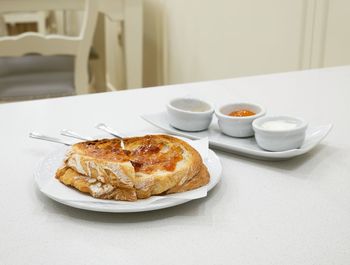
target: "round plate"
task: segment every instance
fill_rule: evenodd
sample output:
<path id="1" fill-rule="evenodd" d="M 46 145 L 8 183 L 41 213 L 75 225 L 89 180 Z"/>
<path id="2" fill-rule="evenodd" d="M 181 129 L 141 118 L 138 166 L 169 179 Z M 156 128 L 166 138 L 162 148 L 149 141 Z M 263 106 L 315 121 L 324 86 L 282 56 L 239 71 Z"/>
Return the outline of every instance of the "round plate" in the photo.
<path id="1" fill-rule="evenodd" d="M 60 183 L 54 176 L 57 169 L 61 165 L 68 147 L 64 148 L 61 148 L 53 152 L 44 158 L 39 165 L 34 175 L 36 183 L 41 191 L 47 196 L 56 201 L 69 206 L 81 209 L 102 212 L 137 212 L 157 210 L 174 206 L 185 203 L 192 200 L 189 195 L 197 190 L 163 196 L 159 200 L 154 200 L 153 196 L 147 199 L 135 201 L 136 202 L 113 201 L 109 201 L 92 198 L 91 196 L 81 193 Z M 209 183 L 205 186 L 198 189 L 206 188 L 209 192 L 220 180 L 222 171 L 222 167 L 218 156 L 211 150 L 209 150 L 207 159 L 203 162 L 207 167 L 211 177 Z M 159 198 L 161 196 L 155 196 Z"/>

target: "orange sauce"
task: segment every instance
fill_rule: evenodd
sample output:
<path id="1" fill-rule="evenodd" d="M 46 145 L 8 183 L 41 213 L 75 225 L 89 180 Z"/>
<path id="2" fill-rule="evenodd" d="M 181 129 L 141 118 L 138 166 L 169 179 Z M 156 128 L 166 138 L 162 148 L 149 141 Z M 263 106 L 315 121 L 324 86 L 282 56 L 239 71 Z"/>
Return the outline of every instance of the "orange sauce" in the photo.
<path id="1" fill-rule="evenodd" d="M 176 167 L 178 161 L 182 160 L 182 150 L 179 146 L 174 146 L 170 147 L 166 152 L 162 151 L 163 143 L 148 143 L 150 144 L 143 145 L 132 151 L 130 155 L 131 162 L 134 167 L 136 172 L 150 173 L 157 170 L 161 170 L 174 171 Z"/>
<path id="2" fill-rule="evenodd" d="M 229 116 L 240 117 L 252 116 L 256 114 L 257 113 L 255 113 L 251 111 L 246 109 L 241 109 L 243 110 L 234 111 L 228 114 Z"/>
<path id="3" fill-rule="evenodd" d="M 181 147 L 176 145 L 173 145 L 168 148 L 165 148 L 165 143 L 154 141 L 146 136 L 141 145 L 134 149 L 129 150 L 125 150 L 121 148 L 120 140 L 116 139 L 110 140 L 109 139 L 96 141 L 89 141 L 84 143 L 80 143 L 82 149 L 86 151 L 87 154 L 97 158 L 102 158 L 113 161 L 118 161 L 122 162 L 126 161 L 130 161 L 134 167 L 135 171 L 138 172 L 150 173 L 159 170 L 174 171 L 178 162 L 183 159 L 183 151 Z"/>
<path id="4" fill-rule="evenodd" d="M 111 139 L 105 139 L 103 140 L 99 140 L 83 142 L 78 144 L 82 150 L 86 152 L 86 154 L 96 158 L 102 158 L 108 160 L 123 162 L 129 160 L 128 154 L 121 148 L 120 140 L 118 139 L 109 140 Z"/>

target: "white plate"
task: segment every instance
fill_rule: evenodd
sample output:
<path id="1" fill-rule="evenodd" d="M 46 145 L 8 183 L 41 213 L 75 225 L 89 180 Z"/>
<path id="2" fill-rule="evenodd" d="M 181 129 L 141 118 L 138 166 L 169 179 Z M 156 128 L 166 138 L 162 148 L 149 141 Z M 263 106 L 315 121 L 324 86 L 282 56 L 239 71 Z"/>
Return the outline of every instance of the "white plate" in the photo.
<path id="1" fill-rule="evenodd" d="M 261 149 L 257 144 L 254 137 L 246 138 L 236 138 L 227 136 L 222 134 L 217 124 L 216 116 L 213 121 L 209 129 L 201 132 L 188 132 L 179 130 L 171 126 L 168 121 L 168 117 L 166 112 L 159 112 L 157 113 L 144 115 L 140 116 L 145 120 L 153 125 L 166 131 L 166 132 L 178 135 L 192 139 L 200 139 L 207 136 L 211 147 L 240 155 L 262 160 L 283 160 L 298 156 L 307 153 L 317 145 L 320 141 L 326 137 L 332 128 L 332 124 L 316 127 L 307 128 L 305 141 L 299 149 L 295 149 L 279 152 L 272 152 Z"/>
<path id="2" fill-rule="evenodd" d="M 68 147 L 57 149 L 57 150 L 45 157 L 39 164 L 37 169 L 34 174 L 35 180 L 39 188 L 39 190 L 52 199 L 66 205 L 82 209 L 101 212 L 138 212 L 156 210 L 166 208 L 185 203 L 193 199 L 185 197 L 191 197 L 191 192 L 196 192 L 196 190 L 163 196 L 155 202 L 153 196 L 148 199 L 140 200 L 133 202 L 109 201 L 96 199 L 67 187 L 58 181 L 54 176 L 57 169 L 61 165 Z M 206 165 L 211 176 L 210 181 L 207 185 L 198 189 L 207 189 L 207 191 L 211 190 L 221 179 L 222 166 L 218 157 L 212 150 L 209 150 L 208 157 L 204 162 Z M 69 198 L 79 198 L 74 200 Z"/>

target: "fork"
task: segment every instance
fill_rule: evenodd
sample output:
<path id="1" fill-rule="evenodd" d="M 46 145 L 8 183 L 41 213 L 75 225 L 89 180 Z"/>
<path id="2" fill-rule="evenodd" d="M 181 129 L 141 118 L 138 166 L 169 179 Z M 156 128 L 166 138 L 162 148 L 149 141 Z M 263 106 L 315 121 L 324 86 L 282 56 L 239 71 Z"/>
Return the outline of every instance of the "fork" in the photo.
<path id="1" fill-rule="evenodd" d="M 81 140 L 90 141 L 95 140 L 91 137 L 85 136 L 83 136 L 73 131 L 66 129 L 62 129 L 60 133 L 61 135 L 74 138 Z"/>
<path id="2" fill-rule="evenodd" d="M 123 137 L 120 132 L 115 131 L 115 130 L 108 126 L 103 123 L 100 123 L 95 126 L 96 128 L 108 133 L 119 139 L 120 139 L 121 143 L 122 150 L 123 149 L 125 149 L 124 140 L 123 142 Z"/>
<path id="3" fill-rule="evenodd" d="M 29 137 L 36 139 L 44 140 L 57 143 L 63 144 L 69 146 L 73 145 L 72 144 L 61 139 L 49 136 L 35 132 L 29 132 Z M 91 137 L 81 135 L 76 132 L 66 129 L 62 129 L 60 133 L 61 135 L 81 140 L 88 141 L 95 140 Z M 106 132 L 112 135 L 121 140 L 121 145 L 122 149 L 125 149 L 125 144 L 124 146 L 123 138 L 121 135 L 111 128 L 102 123 L 99 124 L 95 127 Z"/>
<path id="4" fill-rule="evenodd" d="M 57 138 L 45 135 L 35 132 L 30 132 L 29 135 L 29 137 L 36 139 L 38 139 L 53 142 L 62 144 L 67 146 L 71 146 L 73 144 Z"/>
<path id="5" fill-rule="evenodd" d="M 73 145 L 73 143 L 70 143 L 58 138 L 53 137 L 42 134 L 35 132 L 30 132 L 29 135 L 29 137 L 36 139 L 44 140 L 57 143 L 63 144 L 69 146 Z M 67 130 L 68 129 L 64 129 L 59 133 L 62 135 L 73 138 L 86 141 L 93 140 L 93 138 L 89 137 L 83 136 L 73 131 Z"/>
<path id="6" fill-rule="evenodd" d="M 124 140 L 122 139 L 126 136 L 124 136 L 119 132 L 118 132 L 110 127 L 103 123 L 100 123 L 95 126 L 96 128 L 108 133 L 121 140 Z"/>

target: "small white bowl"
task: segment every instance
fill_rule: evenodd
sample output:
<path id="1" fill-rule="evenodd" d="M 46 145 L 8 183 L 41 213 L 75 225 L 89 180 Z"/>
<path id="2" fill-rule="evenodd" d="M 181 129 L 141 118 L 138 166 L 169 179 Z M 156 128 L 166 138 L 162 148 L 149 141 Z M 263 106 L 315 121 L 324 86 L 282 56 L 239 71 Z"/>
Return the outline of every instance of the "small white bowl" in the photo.
<path id="1" fill-rule="evenodd" d="M 199 99 L 191 98 L 177 98 L 172 100 L 167 104 L 167 108 L 169 119 L 169 123 L 174 127 L 181 130 L 188 131 L 200 131 L 208 129 L 213 117 L 214 110 L 213 106 L 209 103 Z"/>
<path id="2" fill-rule="evenodd" d="M 263 149 L 270 151 L 283 151 L 300 148 L 303 143 L 305 138 L 305 134 L 307 126 L 307 122 L 303 119 L 294 117 L 286 116 L 269 116 L 256 119 L 253 123 L 253 128 L 255 132 L 255 137 L 258 145 Z"/>
<path id="3" fill-rule="evenodd" d="M 227 104 L 220 107 L 216 109 L 215 113 L 218 119 L 218 123 L 221 130 L 224 134 L 235 137 L 249 137 L 255 135 L 252 126 L 252 122 L 256 119 L 266 114 L 265 108 L 261 106 L 256 104 L 246 103 L 230 103 L 232 104 Z M 228 114 L 234 111 L 238 111 L 239 110 L 249 110 L 255 113 L 255 115 L 247 116 L 243 117 L 229 116 Z"/>

